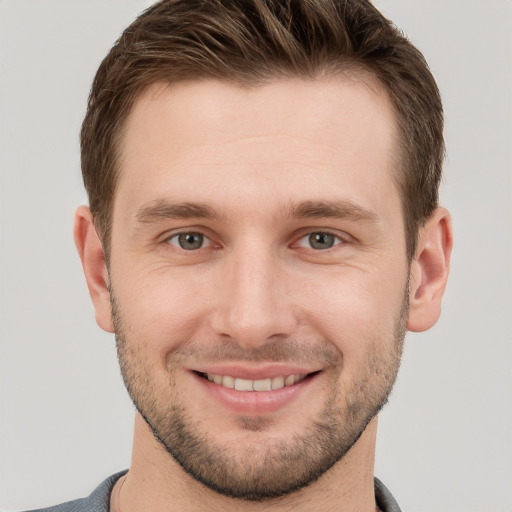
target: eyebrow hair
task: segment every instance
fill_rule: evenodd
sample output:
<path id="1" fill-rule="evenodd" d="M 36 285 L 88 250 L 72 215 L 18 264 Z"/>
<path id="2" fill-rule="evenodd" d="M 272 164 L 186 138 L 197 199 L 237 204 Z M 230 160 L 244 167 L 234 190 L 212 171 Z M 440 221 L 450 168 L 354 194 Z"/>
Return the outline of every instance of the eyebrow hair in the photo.
<path id="1" fill-rule="evenodd" d="M 377 214 L 373 211 L 365 208 L 346 200 L 332 201 L 306 201 L 290 207 L 288 211 L 288 216 L 302 219 L 307 218 L 330 218 L 347 219 L 355 221 L 377 222 L 378 218 Z"/>
<path id="2" fill-rule="evenodd" d="M 376 213 L 346 200 L 332 201 L 318 200 L 320 201 L 304 201 L 284 208 L 285 217 L 302 219 L 313 218 L 329 218 L 346 219 L 357 221 L 376 222 L 378 218 Z M 203 203 L 195 203 L 191 202 L 175 203 L 163 199 L 150 202 L 141 207 L 136 214 L 136 219 L 139 223 L 144 224 L 169 219 L 209 219 L 220 220 L 225 217 L 216 209 Z"/>
<path id="3" fill-rule="evenodd" d="M 136 214 L 136 220 L 140 223 L 149 223 L 169 219 L 178 219 L 197 218 L 214 219 L 218 220 L 222 217 L 215 209 L 205 204 L 188 202 L 180 203 L 173 203 L 166 200 L 157 200 L 145 205 L 138 210 Z"/>

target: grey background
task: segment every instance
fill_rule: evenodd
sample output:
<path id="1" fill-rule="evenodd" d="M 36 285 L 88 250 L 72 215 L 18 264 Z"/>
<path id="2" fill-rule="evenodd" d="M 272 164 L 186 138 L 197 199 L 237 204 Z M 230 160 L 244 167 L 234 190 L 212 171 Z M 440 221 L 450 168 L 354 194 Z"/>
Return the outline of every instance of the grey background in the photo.
<path id="1" fill-rule="evenodd" d="M 139 0 L 0 0 L 0 508 L 12 510 L 48 505 L 88 494 L 104 477 L 129 465 L 133 412 L 119 376 L 112 337 L 98 330 L 72 239 L 72 219 L 75 206 L 86 201 L 79 172 L 78 133 L 90 84 L 99 62 L 124 27 L 151 2 Z M 439 83 L 445 103 L 448 156 L 441 201 L 453 212 L 456 244 L 442 320 L 429 333 L 409 335 L 402 370 L 390 404 L 381 415 L 376 466 L 376 474 L 389 486 L 405 511 L 504 512 L 512 511 L 512 364 L 510 321 L 512 317 L 512 100 L 512 2 L 508 0 L 378 0 L 377 5 L 404 30 L 425 55 Z"/>

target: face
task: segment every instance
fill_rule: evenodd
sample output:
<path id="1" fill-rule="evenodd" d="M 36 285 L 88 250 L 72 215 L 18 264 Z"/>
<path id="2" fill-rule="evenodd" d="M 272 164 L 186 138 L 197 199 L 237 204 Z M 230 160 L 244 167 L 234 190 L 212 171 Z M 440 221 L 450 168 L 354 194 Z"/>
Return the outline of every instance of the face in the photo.
<path id="1" fill-rule="evenodd" d="M 135 405 L 163 446 L 193 477 L 219 493 L 253 500 L 286 494 L 309 484 L 343 458 L 387 399 L 398 369 L 406 321 L 408 272 L 401 205 L 395 181 L 396 128 L 389 100 L 372 79 L 340 76 L 316 81 L 283 80 L 252 88 L 211 81 L 152 86 L 139 98 L 128 121 L 122 147 L 120 175 L 114 202 L 109 277 L 119 357 L 125 382 Z"/>

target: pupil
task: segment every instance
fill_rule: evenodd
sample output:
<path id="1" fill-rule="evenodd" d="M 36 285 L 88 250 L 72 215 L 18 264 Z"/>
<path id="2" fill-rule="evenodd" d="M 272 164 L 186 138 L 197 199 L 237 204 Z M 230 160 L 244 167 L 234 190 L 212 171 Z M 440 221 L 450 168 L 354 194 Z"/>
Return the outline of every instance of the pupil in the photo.
<path id="1" fill-rule="evenodd" d="M 334 235 L 326 233 L 312 233 L 309 237 L 310 244 L 312 248 L 323 250 L 331 248 L 334 244 Z"/>
<path id="2" fill-rule="evenodd" d="M 203 242 L 203 236 L 199 233 L 187 233 L 179 235 L 179 243 L 182 248 L 189 250 L 193 249 L 197 249 L 201 247 Z"/>

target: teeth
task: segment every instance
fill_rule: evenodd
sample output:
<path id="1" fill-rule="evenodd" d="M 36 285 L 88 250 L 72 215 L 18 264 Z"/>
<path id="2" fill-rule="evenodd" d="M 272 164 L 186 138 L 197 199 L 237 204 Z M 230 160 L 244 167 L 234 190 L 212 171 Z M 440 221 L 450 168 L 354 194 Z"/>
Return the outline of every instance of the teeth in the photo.
<path id="1" fill-rule="evenodd" d="M 229 376 L 224 376 L 222 379 L 222 385 L 225 387 L 233 389 L 235 386 L 235 380 L 233 377 Z"/>
<path id="2" fill-rule="evenodd" d="M 235 380 L 235 389 L 241 391 L 252 391 L 253 389 L 253 381 L 245 379 L 237 378 Z"/>
<path id="3" fill-rule="evenodd" d="M 295 380 L 294 374 L 289 376 L 285 378 L 287 379 L 284 379 L 284 386 L 289 386 L 294 384 Z"/>
<path id="4" fill-rule="evenodd" d="M 206 378 L 211 382 L 231 389 L 235 389 L 239 391 L 265 391 L 278 390 L 295 384 L 304 380 L 305 375 L 298 375 L 278 376 L 271 379 L 252 380 L 239 378 L 235 378 L 231 376 L 223 376 L 215 374 L 206 374 Z"/>
<path id="5" fill-rule="evenodd" d="M 284 381 L 285 381 L 284 377 L 280 376 L 278 377 L 274 377 L 272 380 L 272 389 L 275 390 L 280 389 L 284 387 Z"/>
<path id="6" fill-rule="evenodd" d="M 255 380 L 252 385 L 254 391 L 270 391 L 272 388 L 272 379 L 264 379 L 262 380 Z"/>

